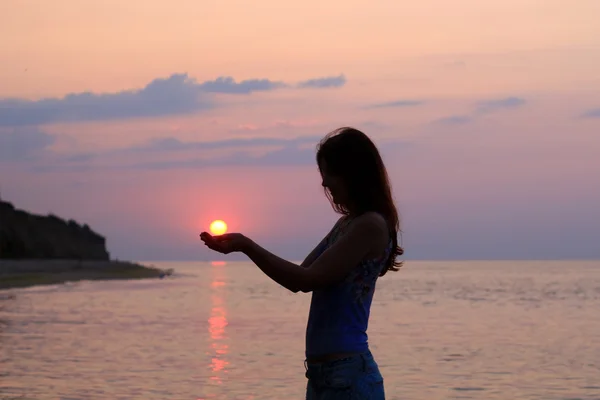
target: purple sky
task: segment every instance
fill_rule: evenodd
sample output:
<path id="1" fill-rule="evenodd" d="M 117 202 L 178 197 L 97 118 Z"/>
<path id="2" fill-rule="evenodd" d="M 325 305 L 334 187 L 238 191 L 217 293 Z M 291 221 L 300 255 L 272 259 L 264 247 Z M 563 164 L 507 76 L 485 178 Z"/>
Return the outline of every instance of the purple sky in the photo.
<path id="1" fill-rule="evenodd" d="M 195 260 L 215 257 L 199 244 L 198 235 L 215 219 L 224 219 L 233 231 L 241 231 L 281 256 L 301 260 L 337 219 L 322 192 L 314 158 L 315 144 L 328 131 L 347 124 L 363 130 L 381 147 L 402 217 L 403 240 L 407 259 L 555 259 L 600 258 L 600 25 L 596 22 L 600 7 L 596 0 L 576 2 L 519 0 L 491 1 L 459 0 L 448 8 L 446 0 L 429 0 L 397 8 L 393 2 L 375 1 L 367 10 L 354 1 L 325 6 L 312 0 L 305 7 L 268 0 L 268 13 L 233 0 L 209 6 L 201 2 L 183 0 L 177 10 L 157 1 L 138 2 L 59 0 L 34 8 L 9 0 L 11 12 L 0 14 L 0 195 L 20 207 L 36 213 L 53 213 L 87 223 L 106 237 L 112 257 L 141 260 Z"/>

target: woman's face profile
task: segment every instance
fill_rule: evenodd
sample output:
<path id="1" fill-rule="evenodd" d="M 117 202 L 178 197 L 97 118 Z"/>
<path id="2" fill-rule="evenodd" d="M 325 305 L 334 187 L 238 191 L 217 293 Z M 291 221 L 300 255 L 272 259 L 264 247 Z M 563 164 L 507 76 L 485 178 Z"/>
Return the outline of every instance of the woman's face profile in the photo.
<path id="1" fill-rule="evenodd" d="M 338 204 L 347 204 L 348 197 L 346 188 L 342 179 L 334 175 L 328 170 L 327 165 L 325 161 L 321 161 L 319 164 L 319 169 L 321 174 L 322 180 L 322 186 L 328 189 L 331 195 L 334 202 Z"/>

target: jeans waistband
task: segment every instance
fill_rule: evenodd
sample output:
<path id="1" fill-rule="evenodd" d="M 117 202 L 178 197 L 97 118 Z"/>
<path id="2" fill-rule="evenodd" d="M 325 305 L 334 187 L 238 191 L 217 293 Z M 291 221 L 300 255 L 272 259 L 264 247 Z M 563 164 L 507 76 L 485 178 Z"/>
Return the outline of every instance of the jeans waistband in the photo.
<path id="1" fill-rule="evenodd" d="M 317 373 L 333 369 L 338 366 L 344 364 L 349 364 L 361 362 L 362 364 L 362 368 L 366 367 L 367 363 L 373 360 L 373 355 L 368 349 L 367 351 L 342 358 L 330 361 L 318 362 L 309 362 L 305 359 L 304 364 L 306 371 L 310 370 Z"/>

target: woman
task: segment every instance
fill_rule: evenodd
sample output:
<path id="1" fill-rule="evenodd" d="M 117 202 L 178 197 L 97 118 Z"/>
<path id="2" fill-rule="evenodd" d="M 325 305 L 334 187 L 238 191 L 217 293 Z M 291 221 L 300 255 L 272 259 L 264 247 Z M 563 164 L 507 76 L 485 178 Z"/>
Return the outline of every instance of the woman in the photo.
<path id="1" fill-rule="evenodd" d="M 318 145 L 316 158 L 325 192 L 335 211 L 342 215 L 329 233 L 299 266 L 271 253 L 240 233 L 212 236 L 205 232 L 200 235 L 206 246 L 221 253 L 243 252 L 270 278 L 293 292 L 313 292 L 306 333 L 306 354 L 307 399 L 384 399 L 383 379 L 368 347 L 367 330 L 370 308 L 377 279 L 388 271 L 397 271 L 402 263 L 395 260 L 404 252 L 398 245 L 399 217 L 393 200 L 386 170 L 376 146 L 363 132 L 352 128 L 340 128 L 327 135 Z"/>

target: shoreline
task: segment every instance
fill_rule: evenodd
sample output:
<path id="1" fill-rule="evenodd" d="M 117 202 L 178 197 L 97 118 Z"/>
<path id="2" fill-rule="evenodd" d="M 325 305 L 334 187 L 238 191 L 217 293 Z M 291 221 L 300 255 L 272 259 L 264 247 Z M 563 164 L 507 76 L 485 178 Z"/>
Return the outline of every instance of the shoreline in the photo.
<path id="1" fill-rule="evenodd" d="M 51 285 L 84 280 L 123 280 L 157 278 L 171 274 L 172 271 L 165 271 L 156 267 L 143 265 L 127 261 L 111 260 L 15 260 L 0 259 L 0 291 L 16 288 L 22 288 L 43 285 Z"/>

